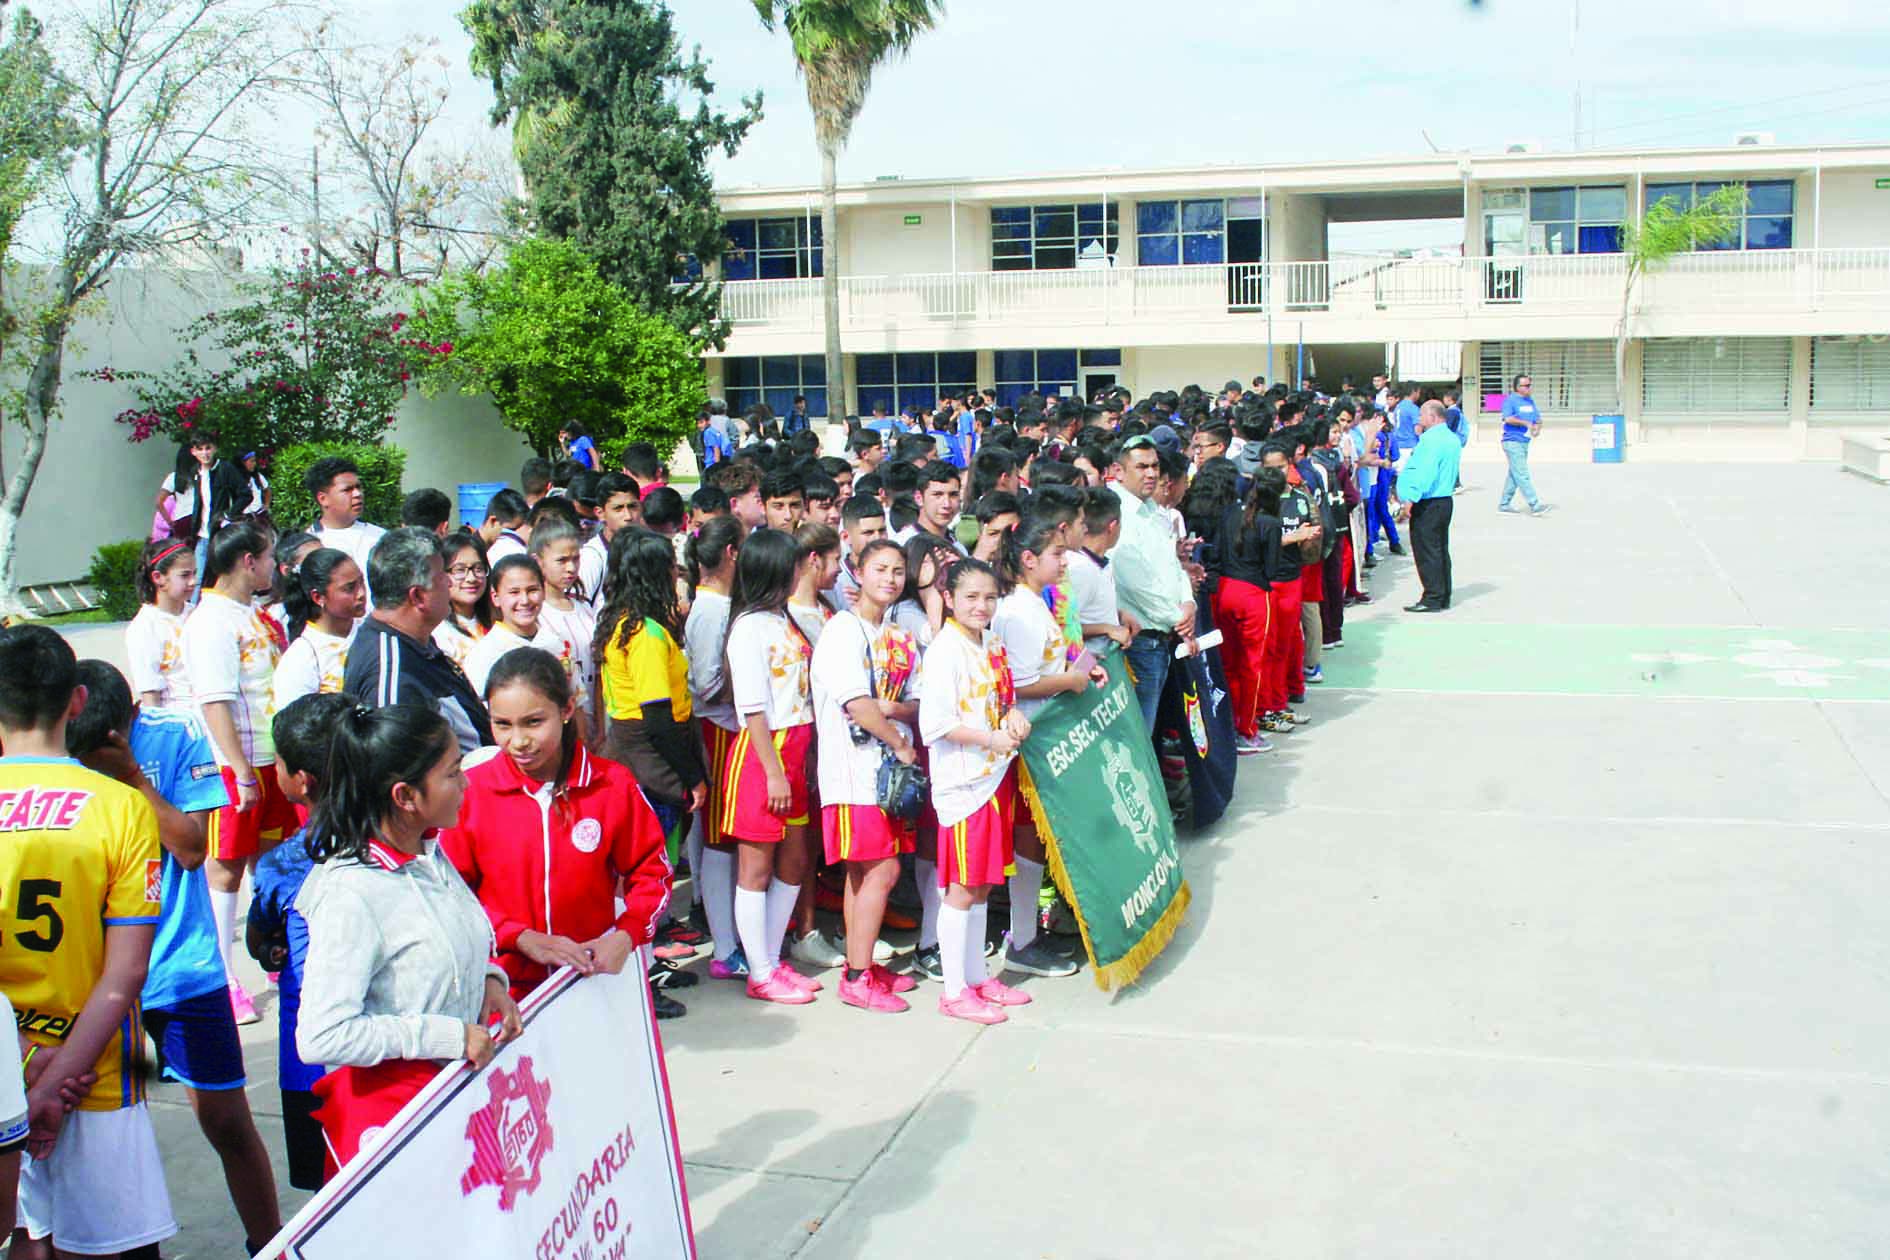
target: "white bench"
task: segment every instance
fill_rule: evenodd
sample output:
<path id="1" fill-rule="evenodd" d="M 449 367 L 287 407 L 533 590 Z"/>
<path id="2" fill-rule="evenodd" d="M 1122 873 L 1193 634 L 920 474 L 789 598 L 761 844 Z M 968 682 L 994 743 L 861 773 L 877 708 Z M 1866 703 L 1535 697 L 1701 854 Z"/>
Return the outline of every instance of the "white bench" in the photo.
<path id="1" fill-rule="evenodd" d="M 1844 433 L 1841 438 L 1841 464 L 1843 468 L 1881 483 L 1890 483 L 1890 434 Z"/>

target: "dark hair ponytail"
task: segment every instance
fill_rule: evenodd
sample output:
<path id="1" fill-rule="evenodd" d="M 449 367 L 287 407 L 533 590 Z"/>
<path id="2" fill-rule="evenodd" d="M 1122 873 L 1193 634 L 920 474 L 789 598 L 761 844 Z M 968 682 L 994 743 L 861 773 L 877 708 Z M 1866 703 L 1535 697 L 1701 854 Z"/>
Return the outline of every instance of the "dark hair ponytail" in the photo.
<path id="1" fill-rule="evenodd" d="M 608 546 L 605 582 L 606 601 L 597 618 L 593 647 L 596 661 L 602 662 L 611 646 L 622 647 L 643 628 L 645 618 L 657 621 L 677 643 L 681 640 L 684 620 L 676 591 L 674 546 L 668 538 L 646 528 L 621 529 Z"/>
<path id="2" fill-rule="evenodd" d="M 1023 553 L 1041 554 L 1052 544 L 1061 527 L 1059 522 L 1045 516 L 1033 516 L 1006 532 L 996 568 L 1001 593 L 1007 593 L 1023 580 Z"/>
<path id="3" fill-rule="evenodd" d="M 185 560 L 194 560 L 194 551 L 189 543 L 173 539 L 165 539 L 146 543 L 135 578 L 136 590 L 142 604 L 154 603 L 157 596 L 157 578 Z"/>
<path id="4" fill-rule="evenodd" d="M 336 858 L 364 861 L 368 846 L 393 811 L 391 792 L 397 784 L 419 785 L 437 762 L 458 746 L 448 722 L 433 709 L 414 705 L 396 705 L 372 710 L 358 706 L 342 714 L 334 726 L 326 771 L 321 777 L 322 793 L 310 822 L 306 844 L 311 860 L 321 862 Z"/>
<path id="5" fill-rule="evenodd" d="M 309 554 L 294 572 L 294 581 L 288 583 L 283 604 L 288 619 L 287 636 L 291 642 L 300 637 L 308 624 L 318 618 L 322 610 L 315 596 L 325 592 L 340 562 L 352 560 L 348 554 L 337 549 L 323 547 Z"/>
<path id="6" fill-rule="evenodd" d="M 200 576 L 200 587 L 208 589 L 230 572 L 243 557 L 269 554 L 272 538 L 271 531 L 253 520 L 245 520 L 225 526 L 216 532 L 209 543 L 204 571 Z"/>
<path id="7" fill-rule="evenodd" d="M 309 544 L 319 544 L 319 540 L 312 532 L 297 530 L 278 536 L 274 542 L 273 557 L 274 563 L 271 594 L 271 601 L 287 606 L 291 594 L 298 587 L 296 553 Z"/>
<path id="8" fill-rule="evenodd" d="M 795 576 L 804 554 L 795 537 L 785 532 L 770 528 L 755 531 L 743 544 L 739 553 L 728 622 L 724 637 L 723 655 L 726 659 L 728 635 L 740 617 L 751 612 L 785 613 L 795 582 Z"/>
<path id="9" fill-rule="evenodd" d="M 739 552 L 746 529 L 740 519 L 731 513 L 712 517 L 691 537 L 685 548 L 685 560 L 688 581 L 692 588 L 700 584 L 702 572 L 720 567 L 726 554 Z"/>
<path id="10" fill-rule="evenodd" d="M 527 685 L 561 710 L 571 703 L 573 696 L 569 675 L 560 661 L 544 649 L 520 646 L 498 658 L 489 674 L 483 699 L 490 705 L 490 698 L 503 687 L 518 684 Z M 580 739 L 574 715 L 562 723 L 560 760 L 553 784 L 554 799 L 563 795 Z"/>

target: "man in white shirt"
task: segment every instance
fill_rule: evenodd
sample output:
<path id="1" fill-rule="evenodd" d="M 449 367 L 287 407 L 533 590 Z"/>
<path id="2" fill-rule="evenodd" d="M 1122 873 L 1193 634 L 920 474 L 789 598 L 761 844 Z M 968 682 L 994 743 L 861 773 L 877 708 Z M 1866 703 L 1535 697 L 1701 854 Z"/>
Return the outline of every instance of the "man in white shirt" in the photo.
<path id="1" fill-rule="evenodd" d="M 305 474 L 304 484 L 318 506 L 319 516 L 312 530 L 323 546 L 343 551 L 356 561 L 365 578 L 368 573 L 370 552 L 386 532 L 382 527 L 360 520 L 364 499 L 358 467 L 352 460 L 338 455 L 317 460 Z"/>

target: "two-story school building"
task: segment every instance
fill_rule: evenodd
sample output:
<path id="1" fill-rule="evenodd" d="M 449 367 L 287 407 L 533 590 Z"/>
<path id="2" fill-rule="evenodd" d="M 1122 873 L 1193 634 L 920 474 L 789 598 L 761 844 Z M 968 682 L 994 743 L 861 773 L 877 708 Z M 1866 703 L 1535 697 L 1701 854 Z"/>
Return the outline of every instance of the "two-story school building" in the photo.
<path id="1" fill-rule="evenodd" d="M 837 241 L 822 239 L 817 188 L 726 189 L 721 198 L 734 251 L 722 267 L 724 309 L 734 332 L 708 364 L 711 388 L 737 410 L 764 400 L 779 414 L 801 393 L 816 416 L 934 401 L 941 390 L 994 387 L 1002 403 L 1032 389 L 1087 394 L 1117 381 L 1136 393 L 1265 377 L 1336 387 L 1343 375 L 1461 383 L 1472 404 L 1493 407 L 1513 374 L 1529 372 L 1549 423 L 1587 426 L 1593 413 L 1623 412 L 1637 442 L 1706 441 L 1714 448 L 1830 458 L 1841 429 L 1883 425 L 1890 402 L 1890 144 L 1787 147 L 1763 142 L 1689 149 L 1425 155 L 1398 159 L 959 179 L 887 178 L 840 187 Z M 1683 207 L 1727 181 L 1745 185 L 1745 216 L 1730 238 L 1704 242 L 1640 283 L 1628 320 L 1625 398 L 1616 399 L 1615 339 L 1624 301 L 1621 226 L 1664 197 Z M 1461 246 L 1349 255 L 1334 246 L 1335 225 L 1461 220 Z M 821 276 L 837 269 L 849 398 L 829 399 L 824 370 Z"/>

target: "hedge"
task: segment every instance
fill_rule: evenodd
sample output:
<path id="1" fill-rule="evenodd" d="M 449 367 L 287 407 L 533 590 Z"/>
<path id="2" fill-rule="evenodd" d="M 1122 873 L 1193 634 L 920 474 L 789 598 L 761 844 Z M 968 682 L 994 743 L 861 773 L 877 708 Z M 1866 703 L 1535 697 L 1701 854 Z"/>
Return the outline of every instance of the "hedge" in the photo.
<path id="1" fill-rule="evenodd" d="M 272 494 L 271 518 L 280 532 L 308 529 L 319 513 L 313 498 L 302 483 L 306 472 L 316 461 L 331 456 L 346 456 L 359 468 L 364 494 L 363 519 L 390 528 L 399 524 L 405 451 L 393 446 L 336 442 L 320 442 L 285 447 L 276 453 L 269 472 Z"/>
<path id="2" fill-rule="evenodd" d="M 140 603 L 136 587 L 136 579 L 144 547 L 143 540 L 133 540 L 103 544 L 95 551 L 87 579 L 100 598 L 101 605 L 111 620 L 128 621 L 136 615 Z"/>

